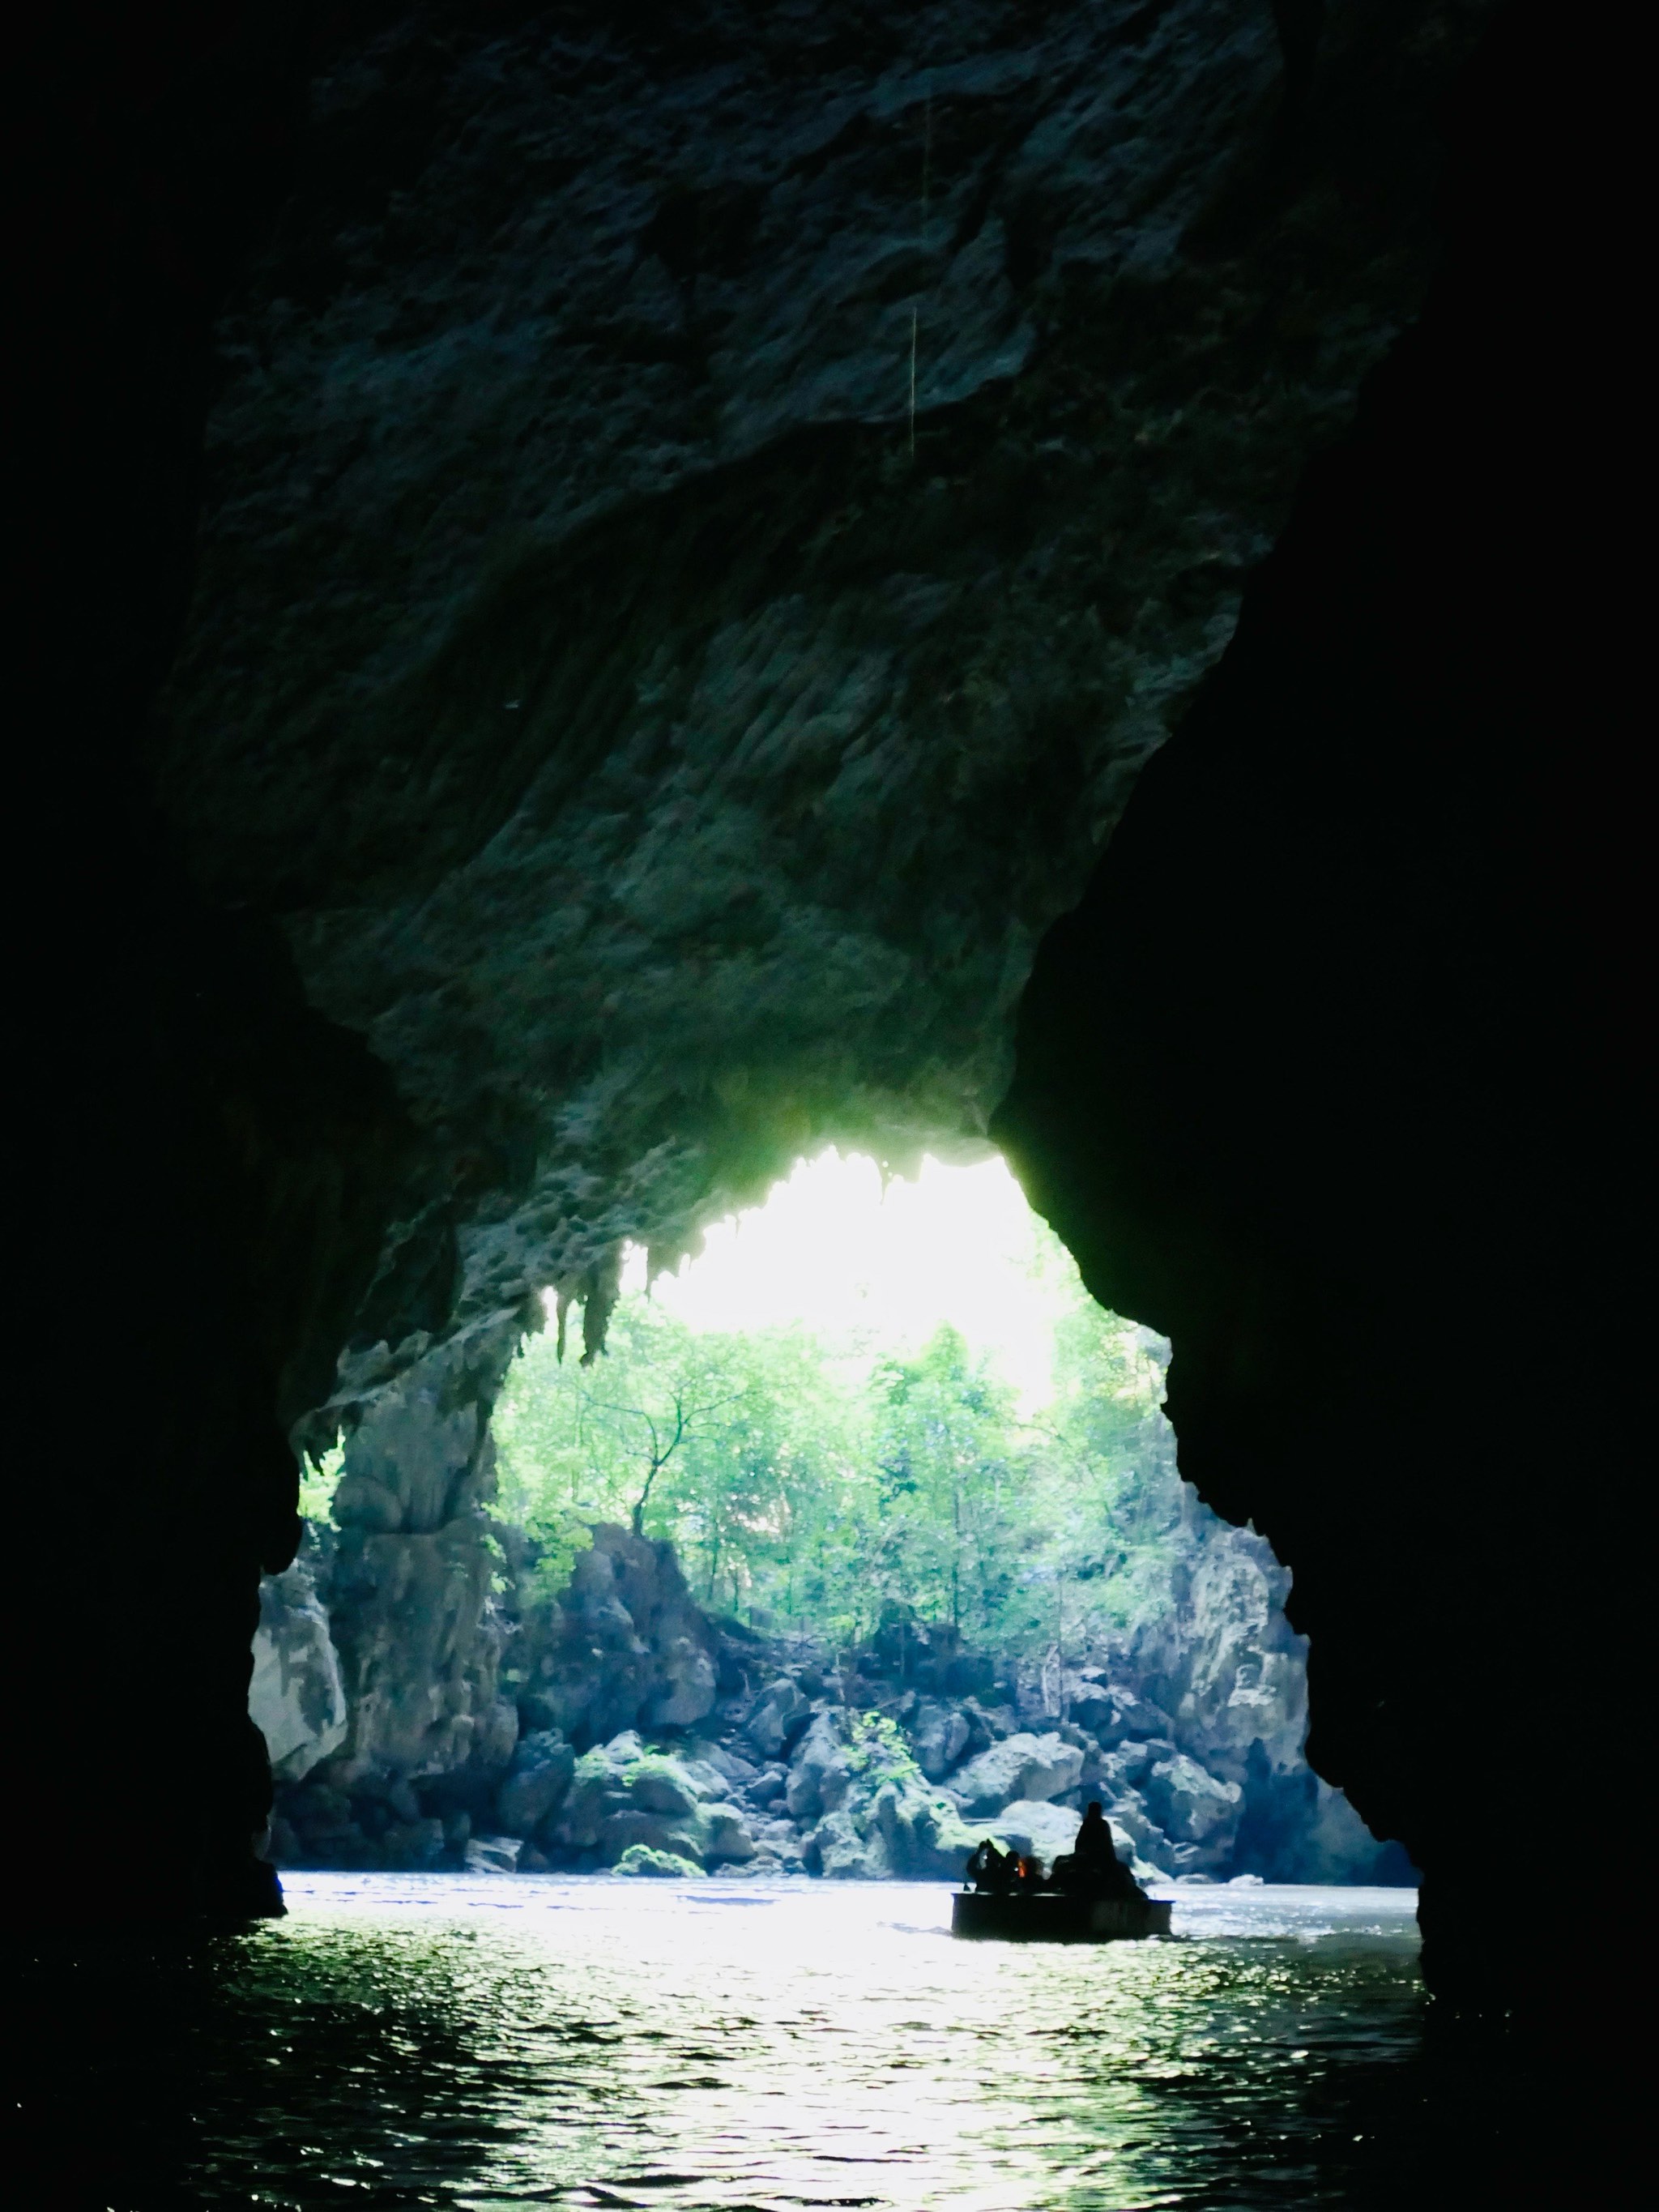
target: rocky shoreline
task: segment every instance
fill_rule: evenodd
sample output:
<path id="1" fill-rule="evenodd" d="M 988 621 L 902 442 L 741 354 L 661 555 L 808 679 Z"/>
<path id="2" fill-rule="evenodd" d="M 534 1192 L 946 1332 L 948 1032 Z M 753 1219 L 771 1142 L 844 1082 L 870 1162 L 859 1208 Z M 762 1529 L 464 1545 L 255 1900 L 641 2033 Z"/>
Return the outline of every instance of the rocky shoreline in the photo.
<path id="1" fill-rule="evenodd" d="M 556 1598 L 538 1595 L 533 1545 L 497 1523 L 503 1566 L 469 1653 L 414 1652 L 361 1643 L 365 1549 L 351 1531 L 314 1530 L 296 1565 L 265 1583 L 251 1707 L 271 1750 L 277 1793 L 268 1849 L 278 1866 L 749 1875 L 953 1879 L 981 1835 L 1049 1859 L 1069 1845 L 1082 1804 L 1100 1797 L 1141 1880 L 1408 1881 L 1411 1869 L 1396 1846 L 1382 1846 L 1302 1759 L 1306 1661 L 1275 1600 L 1282 1573 L 1259 1538 L 1231 1529 L 1195 1554 L 1181 1615 L 1128 1637 L 1100 1663 L 1073 1670 L 999 1668 L 949 1629 L 895 1615 L 864 1644 L 845 1650 L 708 1615 L 693 1601 L 671 1546 L 601 1524 Z M 424 1716 L 421 1756 L 410 1761 L 411 1716 Z"/>

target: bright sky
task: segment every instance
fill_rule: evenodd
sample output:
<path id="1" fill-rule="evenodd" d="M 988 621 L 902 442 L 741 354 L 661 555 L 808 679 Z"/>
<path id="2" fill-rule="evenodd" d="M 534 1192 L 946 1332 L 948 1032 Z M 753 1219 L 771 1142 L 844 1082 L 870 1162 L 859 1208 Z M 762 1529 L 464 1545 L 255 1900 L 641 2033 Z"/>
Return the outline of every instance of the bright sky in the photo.
<path id="1" fill-rule="evenodd" d="M 999 1157 L 965 1167 L 926 1159 L 917 1180 L 884 1182 L 872 1159 L 830 1152 L 800 1164 L 760 1206 L 709 1229 L 703 1253 L 655 1285 L 655 1298 L 695 1328 L 740 1330 L 798 1320 L 833 1338 L 853 1331 L 876 1340 L 882 1349 L 915 1350 L 947 1320 L 977 1349 L 991 1352 L 1030 1410 L 1050 1395 L 1052 1329 L 1073 1294 L 1073 1271 L 1047 1258 L 1037 1239 L 1038 1225 L 1009 1169 Z M 635 1249 L 624 1267 L 624 1289 L 645 1286 L 645 1254 Z"/>

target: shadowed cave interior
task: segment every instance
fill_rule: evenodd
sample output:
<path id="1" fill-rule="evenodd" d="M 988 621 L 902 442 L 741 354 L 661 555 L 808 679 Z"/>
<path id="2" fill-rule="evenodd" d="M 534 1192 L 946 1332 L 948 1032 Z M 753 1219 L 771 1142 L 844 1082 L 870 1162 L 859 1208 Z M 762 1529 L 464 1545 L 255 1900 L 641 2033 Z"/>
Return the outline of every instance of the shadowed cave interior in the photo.
<path id="1" fill-rule="evenodd" d="M 57 1840 L 32 1892 L 54 1914 L 250 1914 L 270 1909 L 269 1763 L 246 1708 L 260 1578 L 294 1556 L 298 1458 L 417 1396 L 473 1443 L 542 1287 L 575 1301 L 596 1344 L 627 1240 L 666 1261 L 823 1142 L 905 1163 L 960 1138 L 996 1143 L 1103 1304 L 1166 1336 L 1182 1471 L 1218 1515 L 1258 1528 L 1295 1575 L 1291 1620 L 1310 1641 L 1311 1764 L 1419 1868 L 1429 1984 L 1460 2002 L 1524 2003 L 1575 1966 L 1570 1939 L 1519 1975 L 1510 1937 L 1535 1870 L 1490 1850 L 1493 1806 L 1526 1797 L 1562 1691 L 1536 1680 L 1535 1622 L 1583 1595 L 1544 1510 L 1559 1475 L 1521 1306 L 1553 1284 L 1611 1347 L 1629 1160 L 1611 738 L 1581 705 L 1563 762 L 1565 650 L 1582 611 L 1552 511 L 1574 493 L 1559 181 L 1529 137 L 1541 60 L 1535 11 L 1442 5 L 1331 7 L 1317 50 L 1264 8 L 741 10 L 710 6 L 606 30 L 586 10 L 236 9 L 118 28 L 46 166 L 76 287 L 51 332 L 52 419 L 70 419 L 39 538 L 44 706 L 19 793 L 55 860 L 32 896 L 16 1021 L 42 1048 L 26 1179 L 43 1202 L 21 1370 L 38 1407 L 71 1408 L 76 1570 L 23 1589 L 20 1648 L 50 1655 L 17 1753 Z M 1431 1307 L 1444 1351 L 1401 1370 L 1395 1322 Z M 396 1528 L 425 1536 L 454 1502 L 405 1497 Z M 88 1340 L 113 1283 L 123 1325 Z"/>

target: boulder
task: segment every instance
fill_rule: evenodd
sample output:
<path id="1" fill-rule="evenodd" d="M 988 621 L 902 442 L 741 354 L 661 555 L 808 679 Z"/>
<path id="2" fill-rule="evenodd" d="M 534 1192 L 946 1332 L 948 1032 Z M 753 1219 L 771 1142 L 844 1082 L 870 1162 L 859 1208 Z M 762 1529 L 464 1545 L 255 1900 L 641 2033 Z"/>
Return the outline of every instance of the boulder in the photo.
<path id="1" fill-rule="evenodd" d="M 1137 1881 L 1160 1879 L 1176 1869 L 1175 1847 L 1152 1819 L 1138 1791 L 1127 1790 L 1106 1805 L 1106 1814 L 1111 1823 L 1120 1856 L 1129 1856 Z"/>
<path id="2" fill-rule="evenodd" d="M 829 1879 L 874 1880 L 887 1878 L 893 1871 L 879 1830 L 867 1836 L 858 1826 L 850 1810 L 839 1809 L 828 1813 L 805 1839 L 801 1852 L 807 1872 Z"/>
<path id="3" fill-rule="evenodd" d="M 576 1763 L 574 1752 L 556 1730 L 543 1730 L 521 1739 L 514 1749 L 507 1776 L 495 1796 L 496 1820 L 502 1833 L 527 1838 L 557 1808 L 569 1788 Z"/>
<path id="4" fill-rule="evenodd" d="M 604 1748 L 597 1748 L 578 1758 L 565 1799 L 554 1820 L 547 1841 L 556 1847 L 580 1852 L 598 1846 L 601 1827 L 608 1811 L 625 1802 L 619 1789 L 619 1774 Z"/>
<path id="5" fill-rule="evenodd" d="M 701 1878 L 704 1870 L 697 1864 L 672 1852 L 658 1850 L 642 1843 L 629 1847 L 617 1864 L 617 1872 L 626 1876 L 683 1879 Z"/>
<path id="6" fill-rule="evenodd" d="M 694 1789 L 698 1799 L 703 1802 L 722 1801 L 730 1796 L 738 1779 L 726 1771 L 726 1765 L 739 1768 L 744 1776 L 752 1776 L 756 1771 L 745 1762 L 738 1760 L 716 1762 L 713 1758 L 678 1755 L 676 1764 Z"/>
<path id="7" fill-rule="evenodd" d="M 600 1857 L 606 1864 L 617 1864 L 629 1849 L 638 1845 L 676 1854 L 702 1865 L 703 1855 L 701 1838 L 696 1822 L 681 1820 L 626 1805 L 605 1814 L 599 1825 L 597 1844 Z"/>
<path id="8" fill-rule="evenodd" d="M 988 1833 L 1006 1848 L 1051 1864 L 1054 1858 L 1071 1850 L 1081 1822 L 1078 1813 L 1042 1801 L 1022 1799 L 1011 1803 L 995 1818 L 972 1829 L 975 1842 Z"/>
<path id="9" fill-rule="evenodd" d="M 699 1822 L 703 1858 L 707 1863 L 745 1863 L 756 1856 L 757 1844 L 739 1809 L 729 1802 L 705 1806 L 700 1809 Z"/>
<path id="10" fill-rule="evenodd" d="M 773 1680 L 757 1700 L 744 1725 L 744 1734 L 763 1759 L 776 1759 L 807 1726 L 811 1715 L 809 1702 L 796 1682 L 786 1676 Z"/>
<path id="11" fill-rule="evenodd" d="M 521 1839 L 514 1837 L 491 1835 L 473 1838 L 465 1847 L 465 1864 L 468 1871 L 483 1874 L 510 1874 L 515 1871 L 521 1848 Z"/>
<path id="12" fill-rule="evenodd" d="M 1177 1753 L 1155 1761 L 1143 1785 L 1146 1800 L 1155 1818 L 1173 1841 L 1223 1850 L 1229 1847 L 1238 1822 L 1243 1795 L 1240 1784 L 1218 1778 L 1186 1753 Z"/>
<path id="13" fill-rule="evenodd" d="M 749 1761 L 723 1744 L 698 1746 L 698 1757 L 715 1771 L 728 1786 L 741 1788 L 755 1782 L 759 1771 Z"/>
<path id="14" fill-rule="evenodd" d="M 1173 1723 L 1163 1708 L 1127 1685 L 1084 1680 L 1068 1695 L 1069 1717 L 1109 1750 L 1129 1740 L 1168 1737 Z"/>
<path id="15" fill-rule="evenodd" d="M 659 1644 L 656 1654 L 656 1681 L 644 1717 L 653 1727 L 684 1727 L 702 1719 L 712 1709 L 716 1695 L 716 1665 L 708 1648 L 693 1635 L 681 1632 Z"/>
<path id="16" fill-rule="evenodd" d="M 702 1793 L 690 1773 L 677 1760 L 669 1757 L 648 1754 L 629 1765 L 621 1778 L 632 1804 L 640 1809 L 679 1820 L 694 1820 Z"/>
<path id="17" fill-rule="evenodd" d="M 955 1807 L 941 1795 L 890 1778 L 879 1787 L 859 1825 L 867 1836 L 872 1826 L 879 1832 L 892 1873 L 904 1879 L 961 1879 L 966 1861 L 980 1838 L 962 1822 Z"/>
<path id="18" fill-rule="evenodd" d="M 553 1851 L 594 1853 L 605 1863 L 617 1864 L 635 1846 L 677 1856 L 701 1867 L 707 1863 L 744 1863 L 755 1856 L 755 1843 L 740 1808 L 726 1799 L 722 1780 L 710 1762 L 686 1761 L 645 1748 L 635 1731 L 629 1731 L 578 1759 L 563 1804 L 540 1832 L 539 1840 Z"/>
<path id="19" fill-rule="evenodd" d="M 845 1797 L 851 1778 L 851 1765 L 838 1715 L 827 1707 L 815 1716 L 794 1753 L 785 1791 L 785 1801 L 792 1819 L 805 1823 L 835 1809 Z"/>
<path id="20" fill-rule="evenodd" d="M 952 1789 L 965 1816 L 994 1814 L 1015 1801 L 1045 1802 L 1076 1787 L 1083 1770 L 1084 1753 L 1054 1733 L 1039 1735 L 1022 1733 L 1011 1735 L 976 1756 L 955 1776 Z"/>
<path id="21" fill-rule="evenodd" d="M 942 1780 L 968 1753 L 973 1732 L 969 1717 L 959 1707 L 926 1698 L 919 1704 L 909 1733 L 912 1749 L 919 1767 L 930 1780 Z"/>

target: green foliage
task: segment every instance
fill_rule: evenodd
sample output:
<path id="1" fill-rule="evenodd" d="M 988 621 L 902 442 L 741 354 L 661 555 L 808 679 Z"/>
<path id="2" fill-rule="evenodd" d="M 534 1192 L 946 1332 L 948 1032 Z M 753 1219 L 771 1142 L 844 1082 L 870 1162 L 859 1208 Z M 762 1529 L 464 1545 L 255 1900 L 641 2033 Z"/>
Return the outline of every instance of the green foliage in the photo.
<path id="1" fill-rule="evenodd" d="M 870 1712 L 855 1712 L 849 1716 L 848 1765 L 854 1776 L 869 1777 L 878 1784 L 889 1780 L 913 1784 L 926 1791 L 930 1788 L 909 1749 L 900 1727 L 890 1716 Z"/>
<path id="2" fill-rule="evenodd" d="M 334 1497 L 343 1472 L 344 1456 L 343 1445 L 338 1443 L 318 1459 L 307 1455 L 301 1459 L 298 1511 L 308 1521 L 320 1525 L 331 1518 Z"/>
<path id="3" fill-rule="evenodd" d="M 608 1355 L 588 1367 L 559 1363 L 550 1334 L 533 1340 L 514 1367 L 495 1415 L 501 1513 L 536 1539 L 541 1591 L 555 1595 L 597 1521 L 619 1521 L 672 1541 L 702 1602 L 853 1643 L 895 1614 L 954 1625 L 972 1646 L 1079 1664 L 1098 1638 L 1163 1605 L 1188 1499 L 1176 1472 L 1173 1439 L 1162 1413 L 1163 1346 L 1088 1299 L 1063 1249 L 1048 1238 L 1042 1260 L 1058 1304 L 1051 1399 L 1028 1416 L 990 1362 L 946 1327 L 912 1356 L 872 1358 L 867 1347 L 824 1342 L 799 1326 L 739 1334 L 695 1330 L 641 1296 L 623 1299 L 612 1316 Z"/>
<path id="4" fill-rule="evenodd" d="M 618 1875 L 682 1880 L 703 1878 L 704 1869 L 696 1863 L 679 1855 L 636 1843 L 625 1850 L 615 1869 Z"/>

